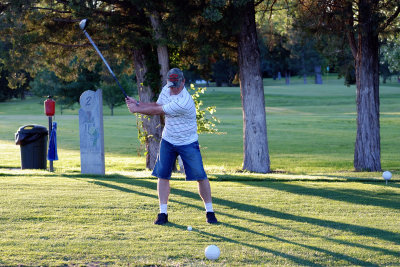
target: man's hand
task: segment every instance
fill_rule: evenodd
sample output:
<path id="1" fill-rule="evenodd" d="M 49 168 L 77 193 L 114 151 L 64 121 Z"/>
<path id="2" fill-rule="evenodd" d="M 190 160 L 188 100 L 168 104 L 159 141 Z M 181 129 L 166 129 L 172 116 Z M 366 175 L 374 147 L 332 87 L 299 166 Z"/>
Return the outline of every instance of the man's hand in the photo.
<path id="1" fill-rule="evenodd" d="M 125 100 L 126 100 L 126 103 L 128 108 L 131 113 L 136 113 L 140 110 L 138 110 L 139 102 L 140 101 L 138 101 L 134 98 L 128 96 Z"/>
<path id="2" fill-rule="evenodd" d="M 125 100 L 128 108 L 131 113 L 139 113 L 147 115 L 157 115 L 164 114 L 164 112 L 161 105 L 158 104 L 154 102 L 150 103 L 145 103 L 137 101 L 136 99 L 128 96 Z"/>

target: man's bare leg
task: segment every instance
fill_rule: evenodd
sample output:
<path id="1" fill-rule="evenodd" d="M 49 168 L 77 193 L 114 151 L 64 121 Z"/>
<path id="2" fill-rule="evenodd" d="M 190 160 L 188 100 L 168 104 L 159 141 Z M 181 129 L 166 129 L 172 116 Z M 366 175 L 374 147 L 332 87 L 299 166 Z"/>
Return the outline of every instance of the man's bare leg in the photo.
<path id="1" fill-rule="evenodd" d="M 211 189 L 210 184 L 208 179 L 204 179 L 206 180 L 200 180 L 198 181 L 199 193 L 201 197 L 203 200 L 206 210 L 206 214 L 207 222 L 210 223 L 218 223 L 218 221 L 215 216 L 215 214 L 213 210 L 212 204 Z"/>
<path id="2" fill-rule="evenodd" d="M 160 208 L 160 212 L 157 217 L 157 219 L 153 222 L 156 224 L 160 225 L 164 224 L 168 222 L 167 207 L 168 200 L 170 192 L 170 184 L 168 179 L 160 179 L 159 177 L 157 185 L 157 189 L 159 200 Z"/>
<path id="3" fill-rule="evenodd" d="M 157 187 L 159 201 L 160 205 L 163 204 L 167 204 L 170 192 L 170 183 L 168 179 L 160 179 L 159 177 Z"/>
<path id="4" fill-rule="evenodd" d="M 204 203 L 211 203 L 212 201 L 211 193 L 211 189 L 210 184 L 208 179 L 204 179 L 206 180 L 199 180 L 198 183 L 199 193 Z"/>

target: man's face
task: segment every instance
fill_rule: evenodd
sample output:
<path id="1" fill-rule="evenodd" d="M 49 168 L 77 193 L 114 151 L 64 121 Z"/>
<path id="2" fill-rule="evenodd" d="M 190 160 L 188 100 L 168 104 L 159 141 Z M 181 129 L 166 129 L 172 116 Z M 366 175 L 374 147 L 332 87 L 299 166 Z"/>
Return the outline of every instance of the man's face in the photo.
<path id="1" fill-rule="evenodd" d="M 173 95 L 178 95 L 182 90 L 184 86 L 185 82 L 184 78 L 178 87 L 170 87 L 170 94 Z"/>

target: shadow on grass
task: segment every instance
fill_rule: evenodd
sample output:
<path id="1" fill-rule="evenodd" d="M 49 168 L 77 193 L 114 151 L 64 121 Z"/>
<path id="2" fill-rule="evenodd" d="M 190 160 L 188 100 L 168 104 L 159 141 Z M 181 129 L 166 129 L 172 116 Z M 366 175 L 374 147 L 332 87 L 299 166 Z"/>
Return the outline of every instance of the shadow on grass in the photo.
<path id="1" fill-rule="evenodd" d="M 397 233 L 370 227 L 361 226 L 304 216 L 294 215 L 287 213 L 242 203 L 214 197 L 214 203 L 229 208 L 274 218 L 309 224 L 331 229 L 340 230 L 362 236 L 367 236 L 396 243 L 400 243 L 400 235 Z M 132 193 L 142 196 L 158 199 L 156 191 L 157 187 L 157 180 L 153 177 L 154 182 L 146 178 L 138 179 L 134 179 L 121 175 L 113 175 L 112 177 L 96 176 L 87 177 L 92 180 L 87 182 L 121 191 L 121 192 Z M 373 265 L 373 263 L 362 261 L 349 256 L 329 251 L 319 248 L 305 245 L 256 232 L 245 228 L 228 224 L 223 225 L 242 231 L 248 232 L 270 238 L 280 241 L 305 247 L 317 251 L 323 252 L 334 257 L 338 257 L 348 261 L 352 264 L 369 265 Z M 278 182 L 268 183 L 268 187 L 278 190 L 307 195 L 317 195 L 322 197 L 326 197 L 326 192 L 322 193 L 312 188 L 305 187 Z M 331 238 L 291 229 L 287 229 L 294 231 L 301 232 L 302 234 L 325 239 L 332 242 L 353 247 L 357 247 L 374 251 L 380 251 L 386 254 L 393 255 L 398 255 L 398 251 L 393 251 L 377 247 L 359 244 Z M 195 193 L 181 189 L 171 188 L 171 194 L 173 194 L 201 201 L 199 195 Z M 227 213 L 217 212 L 219 214 L 229 217 L 275 226 L 284 229 L 281 225 L 269 223 L 268 222 L 235 216 Z M 126 187 L 108 183 L 111 182 L 127 185 L 137 186 L 154 190 L 154 194 L 146 193 L 126 188 Z M 196 209 L 203 210 L 203 207 L 171 199 L 170 201 Z M 265 183 L 241 181 L 244 183 L 253 186 L 259 186 L 266 187 Z M 248 246 L 272 253 L 279 253 L 255 245 L 247 244 Z M 301 259 L 293 259 L 296 263 L 308 265 L 308 262 Z M 72 178 L 85 179 L 80 175 L 64 175 L 65 177 Z M 362 190 L 355 190 L 357 194 L 354 198 L 362 197 Z M 230 242 L 238 243 L 238 241 L 229 239 Z M 353 203 L 362 204 L 359 200 Z M 344 193 L 340 192 L 342 198 L 344 198 Z M 333 194 L 335 190 L 328 192 Z"/>
<path id="2" fill-rule="evenodd" d="M 347 261 L 351 264 L 354 264 L 364 266 L 377 266 L 377 265 L 371 262 L 363 261 L 353 257 L 351 257 L 347 255 L 331 251 L 317 247 L 303 244 L 296 242 L 290 241 L 290 240 L 274 236 L 261 233 L 239 226 L 226 223 L 222 223 L 224 226 L 232 228 L 241 231 L 263 236 L 263 237 L 273 239 L 277 241 L 290 244 L 308 249 L 313 251 L 317 251 L 323 253 L 332 257 L 333 258 L 338 259 L 342 259 Z"/>
<path id="3" fill-rule="evenodd" d="M 278 257 L 286 258 L 299 265 L 312 266 L 322 266 L 324 265 L 317 264 L 311 261 L 285 253 L 260 246 L 244 242 L 238 241 L 234 239 L 219 235 L 203 231 L 197 229 L 193 229 L 192 232 L 205 236 L 211 237 L 218 240 L 231 243 L 240 245 L 259 250 L 260 251 L 270 253 Z M 164 227 L 171 227 L 176 228 L 180 230 L 186 231 L 186 226 L 181 225 L 173 223 L 167 223 Z M 222 224 L 227 227 L 232 227 L 232 225 L 228 224 Z M 264 236 L 268 238 L 270 236 Z M 372 265 L 369 262 L 368 265 Z M 248 230 L 244 232 L 249 232 Z"/>
<path id="4" fill-rule="evenodd" d="M 338 201 L 361 205 L 381 207 L 393 209 L 400 209 L 400 195 L 395 193 L 387 192 L 380 192 L 372 196 L 371 191 L 350 189 L 338 189 L 340 188 L 327 189 L 319 187 L 317 188 L 308 187 L 297 184 L 290 184 L 288 180 L 283 183 L 274 180 L 267 182 L 266 180 L 260 181 L 247 181 L 243 175 L 243 179 L 234 181 L 236 182 L 257 187 L 265 187 L 276 190 L 283 191 L 293 194 L 301 195 L 314 196 L 328 199 Z M 380 185 L 384 186 L 388 189 L 393 188 L 400 188 L 400 184 L 394 183 L 387 185 L 383 182 L 378 182 L 362 181 L 365 183 L 375 185 Z M 312 180 L 312 182 L 317 182 L 319 181 Z"/>
<path id="5" fill-rule="evenodd" d="M 16 170 L 21 170 L 21 167 L 8 165 L 0 165 L 0 169 Z"/>
<path id="6" fill-rule="evenodd" d="M 355 182 L 366 183 L 368 182 L 383 186 L 385 183 L 383 179 L 379 178 L 365 178 L 361 177 L 349 176 L 327 175 L 323 174 L 324 175 L 303 174 L 305 175 L 297 174 L 293 174 L 286 172 L 274 172 L 268 173 L 273 175 L 276 174 L 281 174 L 287 177 L 267 177 L 263 176 L 263 177 L 252 176 L 252 174 L 258 174 L 256 173 L 248 173 L 249 175 L 248 177 L 245 172 L 239 170 L 235 175 L 227 174 L 212 174 L 212 176 L 217 178 L 210 178 L 210 180 L 223 181 L 241 181 L 276 182 L 286 182 L 301 181 L 308 182 L 306 181 L 315 182 Z M 399 186 L 400 181 L 392 180 L 388 183 Z"/>
<path id="7" fill-rule="evenodd" d="M 305 236 L 309 236 L 311 237 L 324 239 L 331 242 L 343 245 L 365 249 L 373 251 L 380 251 L 388 255 L 398 256 L 398 251 L 385 249 L 378 247 L 370 246 L 362 244 L 347 242 L 348 241 L 334 239 L 326 236 L 315 234 L 308 232 L 302 231 L 288 227 L 285 227 L 279 224 L 257 220 L 258 219 L 242 218 L 231 214 L 220 212 L 217 213 L 219 214 L 236 219 L 242 220 L 244 219 L 251 222 L 258 224 L 264 224 L 270 226 L 276 227 L 284 230 L 299 233 Z M 244 231 L 259 235 L 264 235 L 261 233 L 250 230 L 248 228 L 244 228 L 239 226 L 232 226 L 232 228 L 238 228 Z M 265 235 L 271 238 L 278 240 L 284 240 L 279 238 L 268 235 Z M 340 255 L 342 254 L 334 253 L 330 252 L 330 254 Z M 353 258 L 345 255 L 343 258 Z M 294 242 L 288 241 L 286 242 L 294 244 Z M 221 223 L 224 225 L 229 225 L 225 223 Z M 354 260 L 359 261 L 358 258 Z M 317 250 L 321 250 L 318 247 Z M 305 245 L 300 245 L 305 247 Z"/>

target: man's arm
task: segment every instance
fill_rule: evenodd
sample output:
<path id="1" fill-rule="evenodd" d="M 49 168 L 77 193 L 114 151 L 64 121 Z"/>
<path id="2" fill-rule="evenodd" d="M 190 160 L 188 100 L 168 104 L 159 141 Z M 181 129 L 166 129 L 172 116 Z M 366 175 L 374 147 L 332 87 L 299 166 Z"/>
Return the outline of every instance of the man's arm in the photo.
<path id="1" fill-rule="evenodd" d="M 150 103 L 146 103 L 140 102 L 133 98 L 129 97 L 126 98 L 126 103 L 128 108 L 131 113 L 139 113 L 147 115 L 159 115 L 164 114 L 164 112 L 162 108 L 162 105 L 160 105 L 154 102 Z"/>

